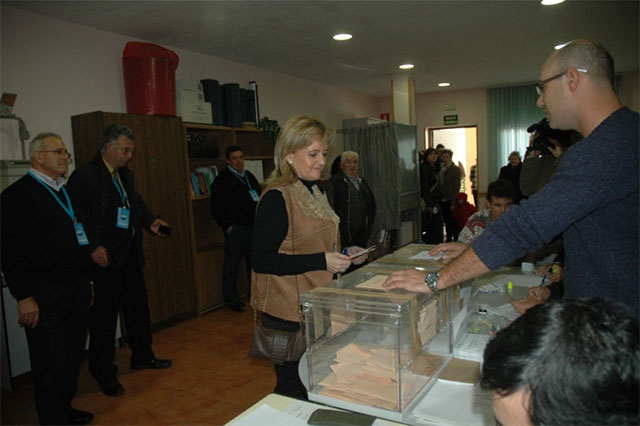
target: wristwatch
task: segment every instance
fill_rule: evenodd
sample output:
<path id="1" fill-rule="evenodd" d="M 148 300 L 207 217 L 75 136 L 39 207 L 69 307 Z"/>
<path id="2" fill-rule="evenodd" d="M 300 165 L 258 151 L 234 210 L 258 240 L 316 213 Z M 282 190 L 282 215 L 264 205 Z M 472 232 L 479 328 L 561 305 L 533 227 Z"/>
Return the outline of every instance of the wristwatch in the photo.
<path id="1" fill-rule="evenodd" d="M 437 287 L 437 285 L 439 278 L 439 274 L 434 272 L 429 272 L 425 278 L 425 283 L 432 293 L 436 295 L 440 294 L 442 290 Z"/>

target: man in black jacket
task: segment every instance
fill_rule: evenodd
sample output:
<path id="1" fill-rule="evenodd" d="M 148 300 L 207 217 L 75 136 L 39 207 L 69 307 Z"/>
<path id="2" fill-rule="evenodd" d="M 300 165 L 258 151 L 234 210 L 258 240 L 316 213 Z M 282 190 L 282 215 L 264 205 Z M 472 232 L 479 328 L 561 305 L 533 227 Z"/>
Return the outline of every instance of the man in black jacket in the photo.
<path id="1" fill-rule="evenodd" d="M 88 244 L 83 228 L 82 216 L 78 216 L 65 189 L 63 176 L 67 170 L 70 156 L 61 138 L 53 133 L 41 133 L 30 144 L 31 167 L 28 173 L 3 191 L 1 197 L 1 226 L 2 270 L 11 292 L 18 301 L 19 322 L 25 329 L 29 350 L 36 408 L 41 424 L 87 424 L 94 418 L 91 413 L 73 409 L 70 404 L 76 392 L 78 372 L 81 364 L 89 315 L 91 295 L 90 285 L 86 275 L 88 262 L 82 248 Z"/>
<path id="2" fill-rule="evenodd" d="M 233 310 L 237 312 L 244 312 L 244 304 L 241 302 L 237 286 L 238 267 L 243 255 L 245 256 L 247 275 L 250 283 L 251 259 L 251 245 L 256 205 L 261 191 L 260 184 L 252 173 L 244 169 L 244 153 L 240 146 L 234 145 L 228 147 L 225 152 L 225 156 L 228 166 L 219 174 L 211 185 L 211 211 L 213 217 L 223 230 L 225 238 L 225 257 L 223 267 L 222 280 L 223 298 L 226 304 Z"/>
<path id="3" fill-rule="evenodd" d="M 375 198 L 366 181 L 358 175 L 358 165 L 359 155 L 353 151 L 344 151 L 341 156 L 342 169 L 330 179 L 327 185 L 327 197 L 330 204 L 340 219 L 340 227 L 341 246 L 344 248 L 352 246 L 367 247 L 367 242 L 372 232 L 376 209 Z"/>
<path id="4" fill-rule="evenodd" d="M 156 369 L 168 368 L 172 361 L 156 359 L 151 347 L 150 315 L 143 273 L 142 228 L 146 229 L 159 236 L 165 236 L 160 231 L 160 227 L 169 225 L 153 215 L 135 189 L 133 176 L 127 165 L 134 155 L 134 134 L 128 127 L 121 125 L 110 125 L 101 136 L 101 151 L 91 161 L 80 167 L 71 175 L 68 185 L 69 191 L 83 217 L 87 218 L 86 230 L 89 237 L 89 249 L 92 261 L 91 277 L 94 283 L 94 301 L 91 312 L 90 331 L 89 370 L 106 395 L 119 396 L 124 393 L 124 389 L 117 379 L 117 368 L 113 363 L 115 355 L 114 342 L 118 310 L 122 308 L 128 341 L 131 347 L 131 369 L 151 368 Z"/>

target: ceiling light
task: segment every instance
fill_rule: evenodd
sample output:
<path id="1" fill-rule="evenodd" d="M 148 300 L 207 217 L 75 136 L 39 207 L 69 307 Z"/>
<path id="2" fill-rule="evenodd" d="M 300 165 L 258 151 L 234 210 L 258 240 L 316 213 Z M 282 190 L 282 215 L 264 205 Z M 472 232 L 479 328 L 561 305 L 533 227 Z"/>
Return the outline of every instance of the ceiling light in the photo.
<path id="1" fill-rule="evenodd" d="M 446 82 L 441 82 L 443 83 L 438 83 L 438 86 L 441 87 L 449 87 L 450 85 L 450 83 Z"/>
<path id="2" fill-rule="evenodd" d="M 403 70 L 412 69 L 414 68 L 414 65 L 412 64 L 403 64 L 398 67 L 401 69 L 405 69 Z"/>
<path id="3" fill-rule="evenodd" d="M 554 47 L 555 50 L 558 50 L 562 48 L 568 44 L 569 43 L 561 43 L 563 44 L 559 44 L 555 46 Z"/>
<path id="4" fill-rule="evenodd" d="M 559 4 L 565 1 L 566 0 L 541 0 L 541 4 L 546 6 Z"/>
<path id="5" fill-rule="evenodd" d="M 352 38 L 352 35 L 347 33 L 338 33 L 340 34 L 335 34 L 333 37 L 333 39 L 339 41 L 343 41 L 348 40 Z"/>

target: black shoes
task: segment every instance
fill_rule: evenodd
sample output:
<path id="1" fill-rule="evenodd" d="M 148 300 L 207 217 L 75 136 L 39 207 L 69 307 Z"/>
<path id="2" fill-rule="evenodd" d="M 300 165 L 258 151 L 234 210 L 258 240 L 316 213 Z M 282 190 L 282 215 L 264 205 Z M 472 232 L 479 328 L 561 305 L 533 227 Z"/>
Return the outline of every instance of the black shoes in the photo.
<path id="1" fill-rule="evenodd" d="M 173 364 L 171 360 L 166 360 L 155 358 L 145 362 L 141 362 L 131 363 L 131 369 L 137 370 L 144 369 L 164 369 L 169 367 Z"/>
<path id="2" fill-rule="evenodd" d="M 117 380 L 111 383 L 105 384 L 99 383 L 103 393 L 109 396 L 117 397 L 124 394 L 125 390 L 121 384 Z M 75 423 L 78 424 L 83 424 L 81 423 Z"/>
<path id="3" fill-rule="evenodd" d="M 94 417 L 92 413 L 71 408 L 71 411 L 67 423 L 69 425 L 85 425 L 91 423 Z"/>
<path id="4" fill-rule="evenodd" d="M 234 311 L 239 313 L 243 313 L 245 310 L 245 306 L 242 302 L 238 300 L 238 301 L 230 303 L 227 304 L 230 309 Z"/>

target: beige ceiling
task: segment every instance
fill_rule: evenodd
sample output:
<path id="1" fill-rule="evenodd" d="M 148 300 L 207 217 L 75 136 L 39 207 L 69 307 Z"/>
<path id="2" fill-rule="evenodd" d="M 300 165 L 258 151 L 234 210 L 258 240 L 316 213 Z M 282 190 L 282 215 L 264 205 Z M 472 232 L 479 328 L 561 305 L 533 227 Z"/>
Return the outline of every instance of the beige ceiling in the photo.
<path id="1" fill-rule="evenodd" d="M 367 95 L 384 96 L 389 94 L 389 78 L 400 63 L 413 62 L 417 92 L 474 88 L 537 81 L 540 66 L 555 44 L 581 37 L 593 38 L 601 42 L 611 51 L 619 72 L 639 70 L 639 1 L 568 1 L 557 6 L 545 7 L 536 0 L 506 1 L 211 1 L 2 1 L 7 4 L 47 16 L 149 41 L 170 47 L 180 48 L 340 87 Z M 354 34 L 353 40 L 337 43 L 330 37 L 337 32 L 348 32 Z M 451 82 L 450 89 L 439 89 L 436 84 L 443 81 Z"/>

